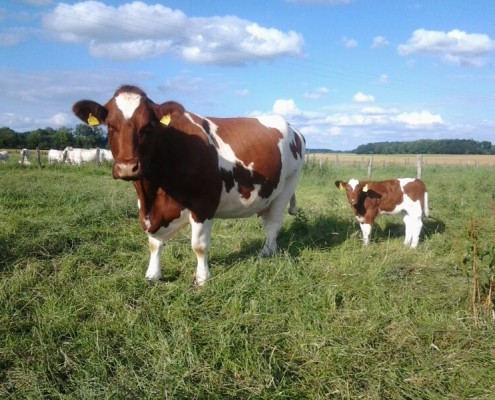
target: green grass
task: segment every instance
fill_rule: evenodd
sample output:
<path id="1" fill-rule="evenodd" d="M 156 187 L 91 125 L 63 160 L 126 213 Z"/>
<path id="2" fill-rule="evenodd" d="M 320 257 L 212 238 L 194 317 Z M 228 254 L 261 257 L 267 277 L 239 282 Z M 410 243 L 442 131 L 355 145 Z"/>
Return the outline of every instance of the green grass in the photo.
<path id="1" fill-rule="evenodd" d="M 285 251 L 274 258 L 257 258 L 264 237 L 259 219 L 215 221 L 210 258 L 213 277 L 203 289 L 192 286 L 195 263 L 187 228 L 166 244 L 163 253 L 164 281 L 146 282 L 144 275 L 148 260 L 147 240 L 138 223 L 136 200 L 132 184 L 113 180 L 108 166 L 25 168 L 10 164 L 0 166 L 0 398 L 13 399 L 383 399 L 492 399 L 495 391 L 495 323 L 489 310 L 480 306 L 479 325 L 475 324 L 471 300 L 473 271 L 463 261 L 469 241 L 468 229 L 473 220 L 478 224 L 480 243 L 494 243 L 495 192 L 492 168 L 425 167 L 422 174 L 430 193 L 431 214 L 417 251 L 403 247 L 402 217 L 380 217 L 372 234 L 373 244 L 363 248 L 359 232 L 343 193 L 334 188 L 335 179 L 364 178 L 366 172 L 356 167 L 307 165 L 297 195 L 301 210 L 296 218 L 287 216 L 278 242 Z M 414 168 L 390 167 L 375 169 L 373 179 L 415 175 Z"/>

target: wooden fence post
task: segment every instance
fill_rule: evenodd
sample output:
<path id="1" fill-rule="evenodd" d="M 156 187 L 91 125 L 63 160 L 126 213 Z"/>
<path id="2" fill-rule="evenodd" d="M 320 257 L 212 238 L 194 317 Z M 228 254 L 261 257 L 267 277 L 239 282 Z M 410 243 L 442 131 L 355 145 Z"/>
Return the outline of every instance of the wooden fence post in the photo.
<path id="1" fill-rule="evenodd" d="M 369 159 L 368 164 L 368 180 L 372 179 L 371 178 L 372 168 L 373 161 L 373 157 L 372 155 Z"/>
<path id="2" fill-rule="evenodd" d="M 100 148 L 96 148 L 96 166 L 99 167 L 100 165 Z"/>
<path id="3" fill-rule="evenodd" d="M 417 156 L 417 163 L 416 161 L 417 167 L 417 179 L 421 179 L 422 175 L 422 156 L 423 155 L 419 154 Z"/>
<path id="4" fill-rule="evenodd" d="M 40 150 L 39 147 L 36 147 L 36 162 L 39 168 L 42 169 L 41 160 Z"/>

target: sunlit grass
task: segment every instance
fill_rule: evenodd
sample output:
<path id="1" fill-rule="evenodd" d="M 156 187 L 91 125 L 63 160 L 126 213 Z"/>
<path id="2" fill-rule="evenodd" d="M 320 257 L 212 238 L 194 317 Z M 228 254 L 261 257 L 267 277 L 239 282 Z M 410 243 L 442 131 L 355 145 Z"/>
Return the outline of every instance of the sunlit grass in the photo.
<path id="1" fill-rule="evenodd" d="M 137 221 L 136 198 L 131 184 L 112 180 L 108 167 L 44 168 L 0 167 L 0 398 L 93 399 L 97 398 L 232 399 L 362 398 L 371 399 L 491 399 L 495 390 L 495 325 L 489 314 L 483 314 L 481 328 L 474 323 L 470 300 L 471 278 L 462 263 L 470 219 L 478 219 L 482 237 L 495 238 L 493 171 L 488 169 L 431 167 L 422 172 L 430 194 L 431 213 L 417 251 L 403 247 L 402 217 L 379 217 L 370 246 L 362 247 L 359 231 L 343 194 L 332 183 L 337 179 L 364 178 L 367 172 L 355 167 L 307 165 L 297 195 L 301 210 L 296 218 L 287 216 L 279 241 L 283 251 L 273 258 L 260 259 L 256 256 L 263 242 L 263 232 L 258 218 L 215 222 L 210 258 L 213 277 L 203 289 L 192 286 L 195 260 L 187 228 L 165 246 L 163 254 L 164 281 L 148 283 L 143 277 L 148 260 L 147 241 Z M 375 179 L 415 175 L 415 168 L 394 167 L 374 170 Z"/>

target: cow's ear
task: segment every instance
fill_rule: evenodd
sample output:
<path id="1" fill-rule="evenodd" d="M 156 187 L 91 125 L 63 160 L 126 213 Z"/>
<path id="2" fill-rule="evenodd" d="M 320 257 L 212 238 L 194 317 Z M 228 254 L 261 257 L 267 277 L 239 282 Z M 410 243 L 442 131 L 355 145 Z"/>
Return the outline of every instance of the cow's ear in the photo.
<path id="1" fill-rule="evenodd" d="M 76 103 L 75 103 L 72 109 L 75 115 L 79 118 L 84 122 L 92 126 L 96 126 L 104 123 L 106 119 L 108 114 L 108 110 L 106 108 L 95 102 L 90 100 L 82 100 Z"/>
<path id="2" fill-rule="evenodd" d="M 369 198 L 375 199 L 379 199 L 383 196 L 381 194 L 371 189 L 368 189 L 366 193 Z"/>
<path id="3" fill-rule="evenodd" d="M 155 113 L 156 118 L 160 121 L 161 124 L 165 125 L 169 125 L 173 119 L 179 115 L 184 113 L 185 111 L 184 107 L 179 103 L 171 101 L 158 105 L 154 105 L 153 109 Z"/>
<path id="4" fill-rule="evenodd" d="M 335 184 L 337 188 L 341 190 L 345 190 L 346 183 L 340 180 L 336 180 L 338 181 L 335 181 Z"/>

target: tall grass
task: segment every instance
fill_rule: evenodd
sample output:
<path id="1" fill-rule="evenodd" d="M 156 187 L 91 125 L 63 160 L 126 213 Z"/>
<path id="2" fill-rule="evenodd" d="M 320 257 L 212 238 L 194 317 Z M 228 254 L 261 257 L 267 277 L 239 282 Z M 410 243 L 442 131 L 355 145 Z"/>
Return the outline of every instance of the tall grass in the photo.
<path id="1" fill-rule="evenodd" d="M 112 180 L 107 166 L 74 168 L 53 166 L 40 170 L 0 164 L 0 397 L 10 399 L 149 399 L 327 399 L 491 399 L 495 390 L 495 324 L 489 311 L 480 313 L 475 324 L 471 302 L 472 272 L 463 262 L 469 240 L 469 225 L 476 220 L 479 238 L 489 242 L 495 239 L 493 169 L 429 167 L 422 172 L 430 194 L 431 213 L 417 250 L 404 248 L 401 217 L 380 217 L 372 234 L 373 244 L 364 248 L 344 195 L 335 188 L 335 179 L 364 178 L 366 171 L 353 167 L 307 164 L 297 195 L 301 210 L 295 218 L 287 217 L 278 242 L 285 251 L 270 259 L 256 258 L 264 237 L 259 219 L 217 221 L 214 228 L 210 258 L 213 277 L 203 289 L 192 286 L 195 258 L 190 248 L 189 231 L 185 230 L 165 246 L 163 256 L 164 280 L 150 283 L 143 278 L 148 259 L 147 241 L 137 221 L 136 198 L 131 184 Z M 413 168 L 391 167 L 374 170 L 374 179 L 415 175 Z"/>

